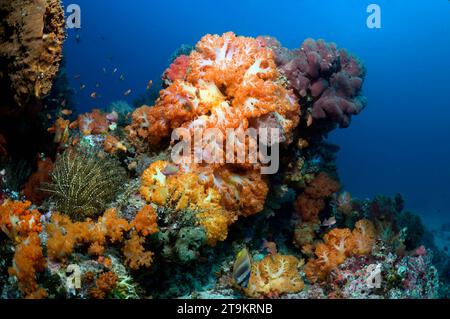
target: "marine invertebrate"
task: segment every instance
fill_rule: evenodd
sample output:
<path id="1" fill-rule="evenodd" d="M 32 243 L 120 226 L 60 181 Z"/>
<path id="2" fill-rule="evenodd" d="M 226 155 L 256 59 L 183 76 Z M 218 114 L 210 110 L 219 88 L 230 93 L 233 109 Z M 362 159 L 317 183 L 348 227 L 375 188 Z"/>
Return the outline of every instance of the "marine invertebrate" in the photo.
<path id="1" fill-rule="evenodd" d="M 89 292 L 90 296 L 94 299 L 105 299 L 111 291 L 115 289 L 116 285 L 117 285 L 118 277 L 113 271 L 109 271 L 101 274 L 99 276 L 95 283 L 95 287 L 92 288 Z"/>
<path id="2" fill-rule="evenodd" d="M 39 234 L 42 229 L 42 225 L 40 221 L 40 213 L 36 210 L 29 210 L 31 203 L 27 201 L 25 202 L 6 200 L 0 207 L 0 228 L 15 244 L 13 263 L 8 270 L 9 275 L 17 278 L 19 288 L 24 298 L 34 299 L 45 298 L 47 295 L 45 290 L 38 285 L 36 277 L 36 273 L 44 270 L 46 263 L 43 254 Z"/>
<path id="3" fill-rule="evenodd" d="M 0 108 L 16 105 L 23 107 L 29 103 L 31 98 L 36 100 L 46 95 L 52 87 L 52 81 L 58 70 L 62 55 L 62 45 L 64 38 L 64 12 L 59 0 L 19 0 L 12 2 L 3 0 L 0 4 L 1 19 L 0 28 L 0 58 L 1 62 L 0 79 L 0 85 L 3 89 L 0 98 L 1 103 Z"/>
<path id="4" fill-rule="evenodd" d="M 304 190 L 302 194 L 299 195 L 294 205 L 296 210 L 302 218 L 302 221 L 318 221 L 319 213 L 324 209 L 326 204 L 325 199 L 333 194 L 339 190 L 340 186 L 338 182 L 332 179 L 327 174 L 322 172 L 314 178 Z"/>
<path id="5" fill-rule="evenodd" d="M 45 298 L 47 295 L 46 291 L 37 284 L 36 273 L 44 271 L 46 263 L 43 254 L 41 244 L 38 233 L 32 233 L 17 245 L 13 260 L 13 265 L 8 271 L 11 276 L 15 276 L 17 279 L 19 284 L 19 288 L 25 298 L 36 299 Z"/>
<path id="6" fill-rule="evenodd" d="M 125 179 L 125 172 L 115 160 L 107 157 L 100 159 L 96 156 L 87 152 L 73 149 L 68 149 L 61 155 L 59 155 L 55 163 L 55 167 L 51 175 L 53 183 L 47 184 L 43 187 L 51 196 L 60 212 L 67 215 L 76 220 L 81 220 L 87 217 L 92 217 L 96 216 L 103 211 L 107 204 L 113 200 L 118 191 Z"/>
<path id="7" fill-rule="evenodd" d="M 305 266 L 304 271 L 309 281 L 313 283 L 324 280 L 330 271 L 345 261 L 347 257 L 354 256 L 365 255 L 370 254 L 375 244 L 376 238 L 375 228 L 371 222 L 367 220 L 361 220 L 356 223 L 354 230 L 334 228 L 323 237 L 324 242 L 317 244 L 314 251 L 316 258 L 309 260 Z"/>
<path id="8" fill-rule="evenodd" d="M 304 288 L 304 284 L 299 272 L 299 268 L 302 266 L 302 262 L 293 256 L 278 255 L 269 255 L 260 261 L 252 263 L 252 269 L 247 287 L 243 289 L 245 294 L 249 297 L 253 298 L 264 297 L 272 297 L 287 293 L 296 293 L 300 291 Z"/>
<path id="9" fill-rule="evenodd" d="M 273 38 L 259 38 L 266 46 L 271 48 L 276 56 L 277 64 L 283 75 L 287 78 L 289 86 L 293 88 L 302 106 L 307 110 L 311 117 L 308 123 L 309 127 L 315 121 L 314 127 L 319 129 L 330 130 L 336 125 L 348 128 L 352 115 L 358 115 L 366 105 L 366 99 L 361 93 L 366 71 L 362 63 L 355 57 L 351 55 L 344 49 L 338 49 L 334 43 L 327 43 L 323 40 L 306 39 L 300 48 L 290 51 L 284 48 Z"/>
<path id="10" fill-rule="evenodd" d="M 125 152 L 127 151 L 127 147 L 118 139 L 114 136 L 110 135 L 107 135 L 104 141 L 103 145 L 105 152 L 109 153 L 110 154 L 116 154 L 118 151 Z"/>
<path id="11" fill-rule="evenodd" d="M 77 120 L 73 123 L 71 123 L 71 127 L 77 127 L 83 135 L 100 134 L 107 134 L 109 130 L 109 122 L 105 114 L 98 109 L 94 109 L 92 112 L 79 115 Z"/>
<path id="12" fill-rule="evenodd" d="M 123 253 L 125 260 L 125 264 L 131 269 L 136 270 L 143 267 L 147 268 L 150 267 L 153 261 L 153 253 L 149 251 L 145 251 L 143 244 L 145 243 L 145 237 L 139 236 L 137 232 L 132 232 L 132 233 L 129 239 L 125 241 L 123 249 Z"/>
<path id="13" fill-rule="evenodd" d="M 70 135 L 70 121 L 60 117 L 52 124 L 54 125 L 46 130 L 50 133 L 55 134 L 54 139 L 54 143 L 58 145 L 61 148 L 65 148 L 69 145 L 67 145 Z"/>
<path id="14" fill-rule="evenodd" d="M 176 211 L 188 209 L 197 211 L 196 217 L 199 223 L 205 228 L 209 244 L 214 246 L 217 241 L 223 241 L 227 237 L 228 227 L 240 216 L 248 216 L 260 212 L 264 207 L 264 201 L 268 191 L 267 185 L 262 179 L 259 173 L 252 171 L 246 171 L 242 173 L 235 172 L 227 168 L 220 168 L 213 171 L 208 168 L 196 167 L 181 168 L 164 161 L 156 161 L 145 170 L 142 177 L 141 195 L 150 203 L 172 206 Z"/>
<path id="15" fill-rule="evenodd" d="M 155 233 L 159 231 L 157 223 L 157 215 L 155 211 L 151 205 L 145 205 L 137 214 L 134 219 L 131 223 L 131 227 L 133 227 L 140 234 L 144 236 L 148 236 Z"/>
<path id="16" fill-rule="evenodd" d="M 71 255 L 74 249 L 78 246 L 83 244 L 88 246 L 88 253 L 91 255 L 102 255 L 107 242 L 113 243 L 117 243 L 122 241 L 125 233 L 131 228 L 126 220 L 118 217 L 115 209 L 109 209 L 95 222 L 88 220 L 81 222 L 74 222 L 67 216 L 62 215 L 58 213 L 52 213 L 51 221 L 46 228 L 48 237 L 47 244 L 47 248 L 48 256 L 53 260 L 64 260 Z"/>
<path id="17" fill-rule="evenodd" d="M 163 74 L 162 79 L 163 79 L 163 83 L 167 86 L 171 85 L 175 80 L 185 80 L 187 74 L 190 61 L 189 56 L 185 55 L 179 55 L 166 70 Z"/>
<path id="18" fill-rule="evenodd" d="M 47 183 L 51 181 L 50 175 L 52 170 L 54 166 L 51 158 L 48 157 L 43 159 L 39 158 L 37 165 L 37 169 L 29 178 L 27 182 L 23 185 L 22 190 L 22 194 L 29 200 L 34 203 L 39 204 L 47 197 L 47 194 L 42 190 L 40 188 L 43 183 Z"/>
<path id="19" fill-rule="evenodd" d="M 18 201 L 6 200 L 0 207 L 0 229 L 11 239 L 19 243 L 23 238 L 27 238 L 31 233 L 38 233 L 42 230 L 42 226 L 40 219 L 41 214 L 36 210 L 30 210 L 31 202 L 27 201 L 22 202 Z"/>
<path id="20" fill-rule="evenodd" d="M 172 130 L 182 126 L 192 130 L 196 129 L 201 130 L 208 128 L 214 128 L 222 130 L 226 134 L 226 128 L 240 128 L 245 130 L 250 127 L 258 127 L 260 121 L 272 117 L 272 127 L 281 129 L 281 141 L 289 141 L 291 132 L 299 120 L 299 106 L 295 101 L 294 96 L 277 81 L 279 76 L 271 51 L 261 47 L 255 39 L 236 36 L 231 32 L 221 35 L 207 35 L 197 44 L 196 49 L 189 55 L 189 65 L 186 81 L 177 80 L 162 92 L 155 106 L 151 108 L 145 106 L 134 111 L 132 124 L 126 128 L 131 141 L 143 140 L 149 144 L 154 145 L 167 138 Z"/>

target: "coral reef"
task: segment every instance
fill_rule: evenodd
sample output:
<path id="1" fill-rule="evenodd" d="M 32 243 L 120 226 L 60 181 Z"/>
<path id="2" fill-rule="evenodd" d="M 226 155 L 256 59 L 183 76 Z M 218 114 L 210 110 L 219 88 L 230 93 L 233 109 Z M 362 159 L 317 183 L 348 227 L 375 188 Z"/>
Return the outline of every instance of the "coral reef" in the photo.
<path id="1" fill-rule="evenodd" d="M 137 110 L 124 101 L 112 102 L 105 110 L 95 109 L 80 115 L 65 107 L 71 98 L 64 71 L 60 69 L 58 86 L 44 103 L 59 62 L 59 29 L 43 29 L 49 50 L 37 63 L 33 52 L 8 75 L 22 77 L 12 89 L 14 105 L 30 106 L 24 95 L 48 106 L 44 114 L 26 120 L 40 119 L 35 128 L 45 131 L 45 143 L 30 148 L 17 141 L 34 140 L 27 129 L 19 138 L 0 131 L 0 298 L 83 298 L 104 299 L 159 298 L 432 298 L 450 295 L 449 254 L 439 249 L 418 215 L 405 211 L 401 195 L 361 200 L 353 197 L 341 187 L 336 165 L 338 146 L 325 142 L 326 134 L 338 126 L 347 127 L 352 116 L 358 114 L 366 104 L 362 92 L 365 70 L 359 60 L 333 44 L 307 39 L 299 49 L 287 50 L 271 37 L 250 38 L 229 33 L 204 36 L 194 48 L 186 46 L 176 52 L 162 78 L 163 88 L 150 82 Z M 257 129 L 279 129 L 280 170 L 273 175 L 263 175 L 262 164 L 248 156 L 242 161 L 210 161 L 214 156 L 211 143 L 219 158 L 225 159 L 224 144 L 215 136 L 220 134 L 236 143 L 232 156 L 248 150 L 262 138 Z M 175 159 L 177 137 L 171 135 L 180 127 L 188 133 L 181 139 L 188 144 L 198 133 L 207 135 L 196 148 Z M 38 23 L 59 26 L 58 1 L 38 1 L 49 20 Z M 24 0 L 18 0 L 33 21 L 43 14 Z M 47 74 L 38 80 L 30 72 L 31 64 Z M 42 49 L 41 40 L 37 38 L 23 50 Z M 19 32 L 29 32 L 24 28 L 12 35 L 1 35 L 17 44 Z M 0 24 L 0 31 L 15 18 L 25 23 L 22 18 L 11 16 Z M 13 11 L 7 4 L 1 4 L 0 16 Z M 235 134 L 248 129 L 257 131 L 242 138 Z M 54 63 L 49 67 L 47 54 L 54 54 Z M 2 68 L 10 68 L 14 60 L 6 60 Z M 0 60 L 6 58 L 1 48 Z M 9 122 L 0 117 L 0 124 Z"/>

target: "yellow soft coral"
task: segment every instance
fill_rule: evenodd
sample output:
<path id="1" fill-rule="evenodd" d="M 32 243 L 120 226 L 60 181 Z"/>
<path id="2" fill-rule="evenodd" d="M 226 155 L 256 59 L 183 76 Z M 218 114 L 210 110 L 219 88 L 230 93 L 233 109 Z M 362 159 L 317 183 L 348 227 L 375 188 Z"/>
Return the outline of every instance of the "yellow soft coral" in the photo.
<path id="1" fill-rule="evenodd" d="M 268 186 L 259 173 L 251 170 L 240 172 L 235 172 L 229 168 L 221 167 L 217 168 L 194 166 L 194 165 L 177 168 L 175 173 L 167 173 L 168 167 L 173 169 L 174 165 L 164 161 L 156 161 L 145 170 L 142 177 L 141 194 L 149 203 L 160 205 L 168 205 L 177 211 L 185 209 L 192 209 L 198 211 L 197 218 L 199 223 L 205 227 L 208 244 L 213 245 L 218 241 L 222 241 L 226 239 L 229 225 L 235 222 L 239 216 L 248 216 L 258 213 L 263 209 L 266 196 L 268 192 Z"/>
<path id="2" fill-rule="evenodd" d="M 304 288 L 304 283 L 299 273 L 299 269 L 302 265 L 302 261 L 293 256 L 286 256 L 277 254 L 275 255 L 268 255 L 261 261 L 253 263 L 249 282 L 243 293 L 252 298 L 265 297 L 272 297 L 287 293 L 296 293 L 300 291 Z"/>

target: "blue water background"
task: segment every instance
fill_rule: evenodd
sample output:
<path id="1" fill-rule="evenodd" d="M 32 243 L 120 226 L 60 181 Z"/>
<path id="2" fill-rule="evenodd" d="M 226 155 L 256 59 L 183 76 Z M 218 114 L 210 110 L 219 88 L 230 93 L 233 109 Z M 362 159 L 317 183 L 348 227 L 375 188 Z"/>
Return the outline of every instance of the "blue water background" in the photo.
<path id="1" fill-rule="evenodd" d="M 82 29 L 77 31 L 69 30 L 65 48 L 67 70 L 76 93 L 77 109 L 87 111 L 95 107 L 104 108 L 114 100 L 126 100 L 130 102 L 143 93 L 149 80 L 157 82 L 169 62 L 169 57 L 182 44 L 194 44 L 206 33 L 222 33 L 228 31 L 247 36 L 272 35 L 279 39 L 285 47 L 296 48 L 308 37 L 319 38 L 334 42 L 360 57 L 366 65 L 368 72 L 364 88 L 370 105 L 355 119 L 349 129 L 335 131 L 329 138 L 342 147 L 338 159 L 339 172 L 344 186 L 353 196 L 363 198 L 381 194 L 393 195 L 399 191 L 407 199 L 407 208 L 424 216 L 429 224 L 438 225 L 450 219 L 450 0 L 371 0 L 316 0 L 264 1 L 260 0 L 220 1 L 200 0 L 196 1 L 102 0 L 65 0 L 63 4 L 78 3 L 82 10 Z M 380 5 L 382 12 L 382 29 L 368 29 L 366 7 L 372 3 Z M 88 96 L 96 91 L 99 99 L 93 100 Z M 125 98 L 124 92 L 132 88 L 132 93 Z M 87 85 L 85 90 L 78 90 L 81 84 Z M 124 81 L 119 80 L 120 75 L 125 77 Z"/>

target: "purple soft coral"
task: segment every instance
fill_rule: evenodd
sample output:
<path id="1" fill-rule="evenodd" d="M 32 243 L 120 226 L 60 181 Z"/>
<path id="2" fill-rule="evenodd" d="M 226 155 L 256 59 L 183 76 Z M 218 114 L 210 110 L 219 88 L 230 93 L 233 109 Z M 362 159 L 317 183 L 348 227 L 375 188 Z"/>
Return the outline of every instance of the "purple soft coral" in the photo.
<path id="1" fill-rule="evenodd" d="M 366 105 L 366 99 L 362 96 L 361 92 L 365 74 L 365 69 L 360 61 L 343 49 L 338 50 L 335 44 L 319 40 L 308 39 L 304 41 L 300 49 L 290 50 L 283 48 L 274 38 L 260 37 L 261 41 L 273 50 L 277 64 L 300 100 L 302 107 L 307 108 L 314 119 L 333 124 L 337 124 L 341 127 L 349 127 L 352 115 L 358 114 Z"/>

